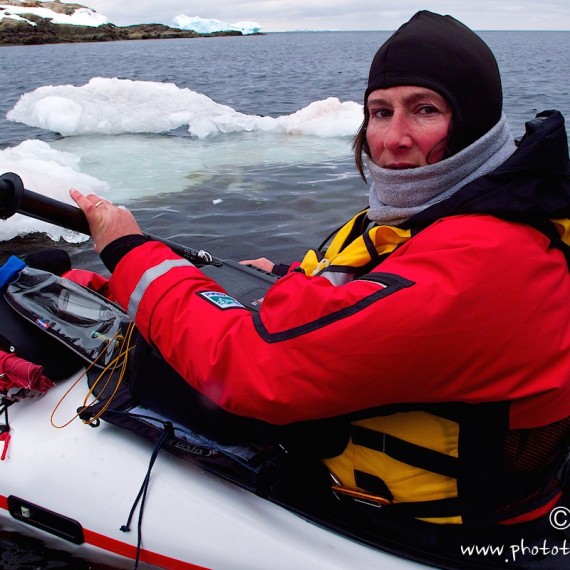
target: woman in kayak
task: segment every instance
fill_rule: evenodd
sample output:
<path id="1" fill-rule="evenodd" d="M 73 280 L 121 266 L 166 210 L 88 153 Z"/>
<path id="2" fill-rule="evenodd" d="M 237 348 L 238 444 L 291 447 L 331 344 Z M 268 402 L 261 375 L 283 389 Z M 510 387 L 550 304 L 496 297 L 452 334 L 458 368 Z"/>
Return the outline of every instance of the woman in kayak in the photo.
<path id="1" fill-rule="evenodd" d="M 478 36 L 454 18 L 421 11 L 389 38 L 374 57 L 364 98 L 364 120 L 354 142 L 357 169 L 371 178 L 369 210 L 359 213 L 337 232 L 325 252 L 314 250 L 284 271 L 268 261 L 255 261 L 284 274 L 269 291 L 255 316 L 202 272 L 161 243 L 145 238 L 131 213 L 97 197 L 70 191 L 87 218 L 96 247 L 112 274 L 109 290 L 134 320 L 142 335 L 189 384 L 228 412 L 278 425 L 337 417 L 346 418 L 345 438 L 335 456 L 323 459 L 339 496 L 354 502 L 363 520 L 389 526 L 388 520 L 404 525 L 418 543 L 438 548 L 457 537 L 525 538 L 530 524 L 535 530 L 561 501 L 566 478 L 570 424 L 570 222 L 570 189 L 567 139 L 560 113 L 550 112 L 527 124 L 527 134 L 516 147 L 503 112 L 501 79 L 493 53 Z"/>

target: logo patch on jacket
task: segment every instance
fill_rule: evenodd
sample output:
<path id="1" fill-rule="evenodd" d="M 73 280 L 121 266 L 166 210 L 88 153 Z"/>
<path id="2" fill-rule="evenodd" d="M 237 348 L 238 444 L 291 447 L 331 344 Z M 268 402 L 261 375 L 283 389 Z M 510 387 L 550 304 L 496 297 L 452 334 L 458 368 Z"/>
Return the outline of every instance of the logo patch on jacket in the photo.
<path id="1" fill-rule="evenodd" d="M 226 293 L 221 292 L 217 291 L 207 291 L 198 293 L 198 295 L 202 297 L 222 310 L 236 308 L 245 308 L 244 305 Z"/>

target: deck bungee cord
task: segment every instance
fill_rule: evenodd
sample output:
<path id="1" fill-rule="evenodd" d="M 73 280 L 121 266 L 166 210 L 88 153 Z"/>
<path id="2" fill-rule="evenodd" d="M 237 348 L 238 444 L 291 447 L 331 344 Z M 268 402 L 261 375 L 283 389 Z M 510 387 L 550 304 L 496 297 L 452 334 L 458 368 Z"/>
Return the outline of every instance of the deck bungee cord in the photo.
<path id="1" fill-rule="evenodd" d="M 140 558 L 142 547 L 142 524 L 146 500 L 149 487 L 152 469 L 160 451 L 162 449 L 168 438 L 172 436 L 174 432 L 172 422 L 164 422 L 164 430 L 156 444 L 151 455 L 147 471 L 142 484 L 133 504 L 126 523 L 119 528 L 123 532 L 131 532 L 130 526 L 137 506 L 140 501 L 139 513 L 137 523 L 137 541 L 135 562 L 132 570 L 137 570 L 139 566 Z"/>

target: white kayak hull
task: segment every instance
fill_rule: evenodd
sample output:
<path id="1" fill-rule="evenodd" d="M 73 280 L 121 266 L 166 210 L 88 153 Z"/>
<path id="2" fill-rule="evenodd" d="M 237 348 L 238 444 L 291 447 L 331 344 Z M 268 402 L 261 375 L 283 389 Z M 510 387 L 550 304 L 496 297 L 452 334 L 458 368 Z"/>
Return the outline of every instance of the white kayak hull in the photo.
<path id="1" fill-rule="evenodd" d="M 69 394 L 64 395 L 74 381 L 70 379 L 54 387 L 42 398 L 25 399 L 9 407 L 10 440 L 7 456 L 0 464 L 0 527 L 39 537 L 49 545 L 116 568 L 132 568 L 137 554 L 137 514 L 133 519 L 130 532 L 121 532 L 147 471 L 153 445 L 135 434 L 104 422 L 97 428 L 91 428 L 77 419 L 62 429 L 51 426 L 50 418 L 59 401 L 63 398 L 53 420 L 59 426 L 74 417 L 88 390 L 84 379 Z M 322 528 L 279 506 L 206 471 L 199 466 L 162 451 L 153 467 L 142 520 L 141 568 L 236 570 L 297 570 L 368 569 L 407 570 L 425 567 L 418 563 L 395 556 Z M 66 539 L 55 536 L 54 532 L 34 526 L 47 518 L 57 528 L 61 517 L 68 519 L 80 535 Z"/>

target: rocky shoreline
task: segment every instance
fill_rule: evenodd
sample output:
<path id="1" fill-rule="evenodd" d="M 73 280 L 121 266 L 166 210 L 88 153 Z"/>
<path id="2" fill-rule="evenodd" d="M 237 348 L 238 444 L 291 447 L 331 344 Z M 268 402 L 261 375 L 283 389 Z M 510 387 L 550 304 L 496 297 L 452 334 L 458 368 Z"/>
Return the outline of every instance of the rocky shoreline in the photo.
<path id="1" fill-rule="evenodd" d="M 25 18 L 37 25 L 32 25 L 26 21 L 9 18 L 0 19 L 0 45 L 28 45 L 62 43 L 94 42 L 155 39 L 189 38 L 223 36 L 239 36 L 244 35 L 239 31 L 229 31 L 201 34 L 194 31 L 175 28 L 160 24 L 142 24 L 126 26 L 117 26 L 111 23 L 101 25 L 97 27 L 66 24 L 53 24 L 49 18 L 43 18 L 34 14 L 25 14 Z M 58 2 L 49 2 L 49 10 L 70 14 L 75 10 L 84 6 L 77 4 L 65 4 Z M 41 7 L 47 4 L 40 1 L 23 2 L 16 0 L 0 0 L 0 4 L 32 7 Z"/>
<path id="2" fill-rule="evenodd" d="M 219 32 L 208 34 L 199 34 L 193 31 L 179 29 L 160 24 L 144 24 L 121 27 L 110 24 L 106 24 L 96 27 L 61 24 L 52 24 L 49 20 L 34 16 L 26 16 L 30 20 L 36 22 L 36 27 L 23 22 L 5 19 L 0 21 L 0 45 L 28 45 L 58 43 L 96 42 L 126 40 L 167 39 L 174 38 L 191 38 L 217 36 L 243 35 L 238 31 Z"/>

